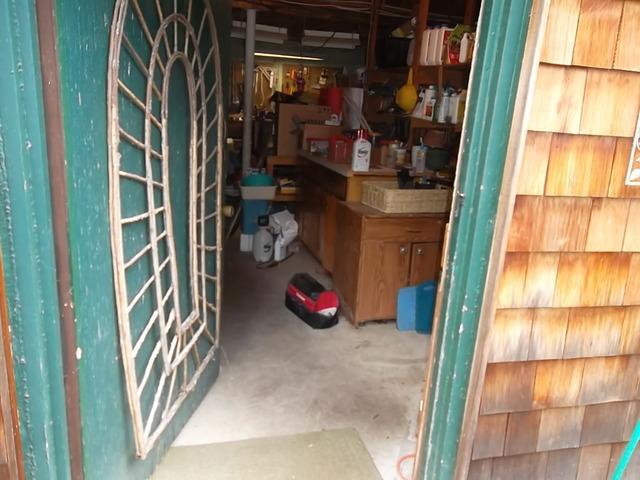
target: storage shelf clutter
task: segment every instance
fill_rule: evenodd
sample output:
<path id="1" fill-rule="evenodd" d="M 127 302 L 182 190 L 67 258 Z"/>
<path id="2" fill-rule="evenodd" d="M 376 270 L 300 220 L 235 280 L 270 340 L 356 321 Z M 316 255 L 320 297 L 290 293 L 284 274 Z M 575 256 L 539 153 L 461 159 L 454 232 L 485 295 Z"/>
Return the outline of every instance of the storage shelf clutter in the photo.
<path id="1" fill-rule="evenodd" d="M 345 317 L 355 325 L 378 320 L 397 320 L 397 296 L 400 288 L 438 281 L 446 220 L 450 209 L 470 72 L 475 20 L 473 0 L 467 0 L 457 13 L 429 16 L 429 1 L 416 0 L 417 9 L 406 8 L 406 18 L 385 18 L 380 11 L 386 8 L 374 2 L 371 13 L 365 65 L 344 65 L 341 71 L 329 76 L 326 68 L 298 63 L 280 67 L 274 63 L 268 67 L 279 76 L 273 83 L 277 91 L 270 99 L 269 124 L 259 132 L 270 137 L 253 150 L 255 168 L 272 176 L 275 183 L 242 187 L 243 200 L 251 209 L 246 216 L 257 217 L 286 209 L 294 215 L 301 243 L 332 278 L 333 284 L 344 300 L 341 306 Z M 261 229 L 256 221 L 243 223 L 245 238 Z M 353 293 L 368 291 L 366 299 Z"/>

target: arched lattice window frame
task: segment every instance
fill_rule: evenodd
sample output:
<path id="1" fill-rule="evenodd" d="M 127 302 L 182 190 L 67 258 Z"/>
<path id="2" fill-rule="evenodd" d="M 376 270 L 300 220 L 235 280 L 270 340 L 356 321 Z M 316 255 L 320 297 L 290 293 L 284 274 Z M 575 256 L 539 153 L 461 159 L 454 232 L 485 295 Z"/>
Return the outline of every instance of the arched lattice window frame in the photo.
<path id="1" fill-rule="evenodd" d="M 144 13 L 138 0 L 117 0 L 111 29 L 108 74 L 109 199 L 114 280 L 122 360 L 137 456 L 144 458 L 153 447 L 216 354 L 219 336 L 222 223 L 220 212 L 222 189 L 221 180 L 224 132 L 221 73 L 217 35 L 213 12 L 207 0 L 173 1 L 144 1 Z M 173 227 L 174 221 L 170 193 L 169 102 L 171 73 L 176 62 L 182 63 L 187 80 L 189 104 L 188 259 L 177 259 Z M 145 211 L 127 216 L 127 202 L 122 195 L 126 182 L 140 185 L 146 192 Z M 179 292 L 187 285 L 180 285 L 177 271 L 179 261 L 187 261 L 190 287 L 191 310 L 187 316 L 180 312 Z M 120 102 L 127 102 L 144 116 L 144 128 L 140 131 L 127 131 L 120 115 Z M 144 169 L 130 172 L 123 163 L 122 143 L 144 154 Z M 147 79 L 144 94 L 137 92 L 122 78 L 123 62 Z M 128 225 L 146 225 L 147 242 L 132 254 L 130 246 L 132 236 L 127 234 Z M 128 271 L 139 266 L 142 261 L 149 263 L 148 276 L 141 285 L 136 285 Z M 131 313 L 143 302 L 153 305 L 151 314 L 142 322 Z M 125 32 L 132 24 L 147 44 L 141 49 Z M 155 26 L 150 20 L 149 11 L 154 12 Z M 153 139 L 158 137 L 162 140 L 158 149 Z M 194 1 L 201 12 L 194 16 Z M 160 163 L 161 177 L 156 175 Z"/>

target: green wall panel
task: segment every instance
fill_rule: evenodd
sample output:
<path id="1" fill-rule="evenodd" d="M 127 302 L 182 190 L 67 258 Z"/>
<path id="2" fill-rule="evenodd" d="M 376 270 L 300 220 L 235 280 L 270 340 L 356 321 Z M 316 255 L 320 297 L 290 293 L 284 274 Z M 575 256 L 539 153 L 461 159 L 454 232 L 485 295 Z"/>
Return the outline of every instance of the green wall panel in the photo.
<path id="1" fill-rule="evenodd" d="M 106 97 L 109 32 L 115 2 L 111 0 L 95 0 L 87 3 L 74 0 L 56 0 L 59 56 L 68 183 L 71 256 L 73 292 L 77 324 L 77 340 L 80 351 L 79 370 L 85 475 L 89 479 L 121 478 L 134 479 L 147 477 L 186 421 L 217 375 L 219 366 L 217 362 L 208 368 L 191 399 L 185 403 L 157 447 L 144 462 L 136 459 L 127 403 L 119 347 L 111 260 L 108 197 L 107 114 Z M 231 0 L 212 1 L 220 40 L 225 81 L 228 77 L 228 42 L 231 11 Z"/>

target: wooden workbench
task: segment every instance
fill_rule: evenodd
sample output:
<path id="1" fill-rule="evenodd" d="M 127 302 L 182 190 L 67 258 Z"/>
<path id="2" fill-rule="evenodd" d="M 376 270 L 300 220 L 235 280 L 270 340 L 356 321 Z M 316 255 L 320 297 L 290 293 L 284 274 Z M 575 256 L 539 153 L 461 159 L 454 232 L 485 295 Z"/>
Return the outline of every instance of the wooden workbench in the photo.
<path id="1" fill-rule="evenodd" d="M 299 212 L 300 236 L 303 242 L 314 256 L 318 259 L 326 270 L 332 273 L 335 255 L 336 221 L 336 206 L 339 201 L 359 202 L 362 194 L 362 185 L 364 181 L 386 180 L 396 177 L 396 169 L 374 168 L 366 172 L 354 172 L 349 165 L 329 161 L 326 157 L 316 155 L 301 149 L 298 153 L 299 162 L 303 165 L 302 188 L 303 201 Z"/>

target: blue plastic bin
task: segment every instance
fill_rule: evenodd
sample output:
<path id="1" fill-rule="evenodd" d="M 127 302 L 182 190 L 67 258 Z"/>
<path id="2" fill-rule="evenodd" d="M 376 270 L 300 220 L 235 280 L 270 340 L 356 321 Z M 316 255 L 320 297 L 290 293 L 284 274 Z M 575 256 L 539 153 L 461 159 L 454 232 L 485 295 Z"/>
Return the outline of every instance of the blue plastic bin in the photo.
<path id="1" fill-rule="evenodd" d="M 258 229 L 257 220 L 259 216 L 266 215 L 269 213 L 269 208 L 270 202 L 266 200 L 242 200 L 242 234 L 252 235 L 256 233 Z"/>
<path id="2" fill-rule="evenodd" d="M 437 285 L 435 281 L 428 281 L 418 285 L 400 289 L 398 293 L 396 326 L 399 331 L 416 331 L 423 334 L 430 334 L 432 330 Z"/>

